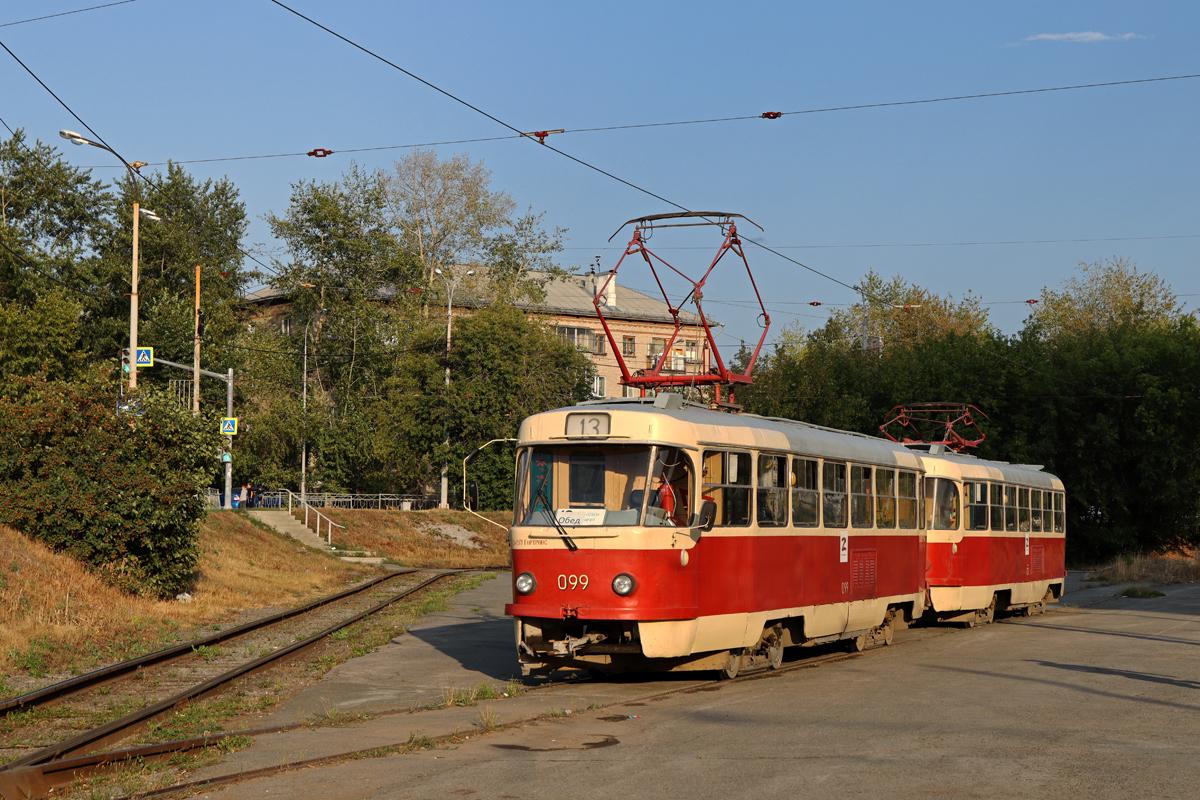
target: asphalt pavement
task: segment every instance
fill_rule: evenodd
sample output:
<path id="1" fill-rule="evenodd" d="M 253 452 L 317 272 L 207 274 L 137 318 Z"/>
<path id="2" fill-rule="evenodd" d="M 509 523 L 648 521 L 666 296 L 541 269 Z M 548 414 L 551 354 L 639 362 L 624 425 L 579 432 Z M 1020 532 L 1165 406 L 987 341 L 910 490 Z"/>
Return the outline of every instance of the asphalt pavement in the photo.
<path id="1" fill-rule="evenodd" d="M 403 755 L 358 759 L 281 774 L 212 791 L 212 797 L 318 796 L 324 798 L 506 798 L 569 797 L 575 800 L 654 797 L 869 798 L 987 797 L 1196 798 L 1200 787 L 1200 586 L 1167 587 L 1163 599 L 1113 599 L 1111 587 L 1076 593 L 1073 607 L 1057 607 L 1042 617 L 1015 619 L 972 630 L 938 629 L 901 632 L 894 647 L 880 648 L 856 658 L 743 682 L 643 681 L 553 688 L 490 703 L 504 729 L 485 732 L 464 715 L 476 709 L 456 709 L 457 722 L 432 712 L 372 720 L 370 731 L 402 742 L 406 724 L 434 732 L 459 726 L 470 734 L 456 743 Z M 358 734 L 352 726 L 328 732 L 349 749 Z"/>

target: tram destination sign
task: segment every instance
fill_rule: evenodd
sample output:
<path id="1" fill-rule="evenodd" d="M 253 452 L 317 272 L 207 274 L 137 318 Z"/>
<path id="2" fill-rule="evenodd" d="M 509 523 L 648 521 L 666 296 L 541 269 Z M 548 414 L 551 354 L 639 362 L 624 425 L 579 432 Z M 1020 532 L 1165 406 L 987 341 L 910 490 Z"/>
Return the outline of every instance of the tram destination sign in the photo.
<path id="1" fill-rule="evenodd" d="M 587 437 L 608 436 L 610 432 L 610 416 L 606 413 L 573 413 L 567 415 L 565 429 L 566 437 Z"/>

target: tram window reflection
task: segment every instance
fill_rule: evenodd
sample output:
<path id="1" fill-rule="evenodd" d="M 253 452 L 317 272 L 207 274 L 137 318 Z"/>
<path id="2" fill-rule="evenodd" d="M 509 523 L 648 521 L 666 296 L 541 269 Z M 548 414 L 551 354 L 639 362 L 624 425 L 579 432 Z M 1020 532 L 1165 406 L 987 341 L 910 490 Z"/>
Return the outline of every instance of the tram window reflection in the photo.
<path id="1" fill-rule="evenodd" d="M 692 474 L 690 460 L 681 449 L 673 447 L 658 447 L 651 473 L 651 490 L 647 506 L 646 525 L 687 526 L 691 518 L 691 498 Z"/>
<path id="2" fill-rule="evenodd" d="M 1004 505 L 1003 498 L 1004 486 L 993 482 L 990 486 L 990 502 L 991 510 L 990 529 L 993 531 L 1004 531 Z"/>
<path id="3" fill-rule="evenodd" d="M 1041 532 L 1043 529 L 1042 516 L 1042 491 L 1034 488 L 1031 492 L 1031 532 Z"/>
<path id="4" fill-rule="evenodd" d="M 1029 495 L 1030 489 L 1022 487 L 1019 491 L 1019 519 L 1020 531 L 1026 532 L 1030 531 Z"/>
<path id="5" fill-rule="evenodd" d="M 1017 487 L 1013 486 L 1004 486 L 1004 493 L 1005 515 L 1005 530 L 1009 532 L 1017 531 Z"/>
<path id="6" fill-rule="evenodd" d="M 792 462 L 792 526 L 797 527 L 816 527 L 819 523 L 819 505 L 818 462 L 812 459 L 794 458 Z"/>
<path id="7" fill-rule="evenodd" d="M 866 528 L 873 526 L 872 467 L 853 465 L 851 469 L 851 520 L 854 527 Z"/>
<path id="8" fill-rule="evenodd" d="M 787 456 L 760 454 L 758 460 L 757 519 L 759 526 L 778 527 L 786 525 L 788 512 Z"/>
<path id="9" fill-rule="evenodd" d="M 964 491 L 968 505 L 968 529 L 973 530 L 986 530 L 988 526 L 988 484 L 981 482 L 966 482 L 964 486 Z"/>
<path id="10" fill-rule="evenodd" d="M 751 457 L 749 452 L 706 450 L 703 459 L 703 499 L 713 501 L 717 507 L 716 526 L 746 526 L 750 525 L 751 477 Z"/>
<path id="11" fill-rule="evenodd" d="M 1054 510 L 1054 532 L 1061 533 L 1065 531 L 1065 495 L 1059 491 L 1054 494 L 1053 506 Z"/>
<path id="12" fill-rule="evenodd" d="M 944 478 L 927 478 L 925 482 L 925 502 L 927 528 L 935 530 L 959 530 L 959 493 L 957 485 L 951 480 Z"/>
<path id="13" fill-rule="evenodd" d="M 896 471 L 892 469 L 876 468 L 875 484 L 876 492 L 876 523 L 878 528 L 894 528 L 896 524 L 896 500 L 895 493 Z"/>
<path id="14" fill-rule="evenodd" d="M 529 448 L 521 457 L 518 518 L 521 525 L 551 526 L 556 518 L 564 526 L 623 526 L 639 524 L 650 470 L 651 447 L 643 446 L 562 445 Z"/>
<path id="15" fill-rule="evenodd" d="M 847 516 L 846 465 L 838 463 L 824 462 L 822 475 L 824 498 L 824 519 L 826 527 L 843 528 L 847 526 Z"/>
<path id="16" fill-rule="evenodd" d="M 897 514 L 899 527 L 906 529 L 917 529 L 919 520 L 918 507 L 917 474 L 911 472 L 901 471 L 898 476 L 897 487 Z"/>

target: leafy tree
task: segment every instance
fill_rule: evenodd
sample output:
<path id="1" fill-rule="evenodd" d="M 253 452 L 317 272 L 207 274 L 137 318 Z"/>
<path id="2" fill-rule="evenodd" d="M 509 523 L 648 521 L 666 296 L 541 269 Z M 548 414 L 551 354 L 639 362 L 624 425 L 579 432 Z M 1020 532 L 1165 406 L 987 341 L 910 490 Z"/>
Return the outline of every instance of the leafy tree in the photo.
<path id="1" fill-rule="evenodd" d="M 1061 290 L 1044 289 L 1040 303 L 1032 317 L 1039 335 L 1048 338 L 1076 334 L 1128 324 L 1141 326 L 1167 324 L 1179 317 L 1180 309 L 1174 293 L 1160 276 L 1139 270 L 1133 262 L 1123 258 L 1114 258 L 1103 262 L 1080 263 L 1078 275 L 1068 280 Z"/>
<path id="2" fill-rule="evenodd" d="M 388 386 L 386 402 L 377 409 L 384 413 L 375 421 L 390 456 L 386 459 L 396 483 L 433 488 L 444 460 L 451 465 L 452 484 L 457 484 L 461 459 L 489 439 L 515 436 L 520 421 L 533 413 L 574 403 L 590 395 L 592 367 L 586 357 L 539 323 L 527 319 L 517 308 L 495 305 L 457 322 L 450 360 L 452 380 L 448 393 L 444 385 L 443 356 L 435 348 L 444 343 L 442 330 L 432 326 L 422 334 L 430 353 L 409 357 Z M 472 476 L 481 482 L 481 502 L 485 508 L 507 508 L 511 502 L 511 450 L 491 449 L 472 468 Z M 442 442 L 448 436 L 451 444 L 448 452 Z"/>
<path id="3" fill-rule="evenodd" d="M 507 194 L 490 189 L 490 173 L 482 164 L 473 162 L 463 154 L 443 161 L 434 151 L 418 149 L 397 163 L 386 181 L 388 199 L 394 224 L 407 251 L 415 255 L 424 270 L 424 283 L 429 286 L 435 285 L 435 270 L 468 261 L 478 261 L 487 249 L 490 235 L 508 225 L 515 204 Z"/>

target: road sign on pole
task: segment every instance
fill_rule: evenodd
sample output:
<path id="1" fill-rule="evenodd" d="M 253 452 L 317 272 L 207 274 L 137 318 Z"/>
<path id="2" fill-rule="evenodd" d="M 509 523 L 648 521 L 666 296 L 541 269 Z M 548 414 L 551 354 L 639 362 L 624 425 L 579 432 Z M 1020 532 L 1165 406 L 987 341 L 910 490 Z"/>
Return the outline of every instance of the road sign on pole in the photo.
<path id="1" fill-rule="evenodd" d="M 221 427 L 220 431 L 222 435 L 233 436 L 238 434 L 238 417 L 223 417 L 221 420 Z"/>
<path id="2" fill-rule="evenodd" d="M 149 367 L 154 367 L 154 347 L 138 347 L 136 350 L 136 356 L 135 363 L 138 368 Z"/>

